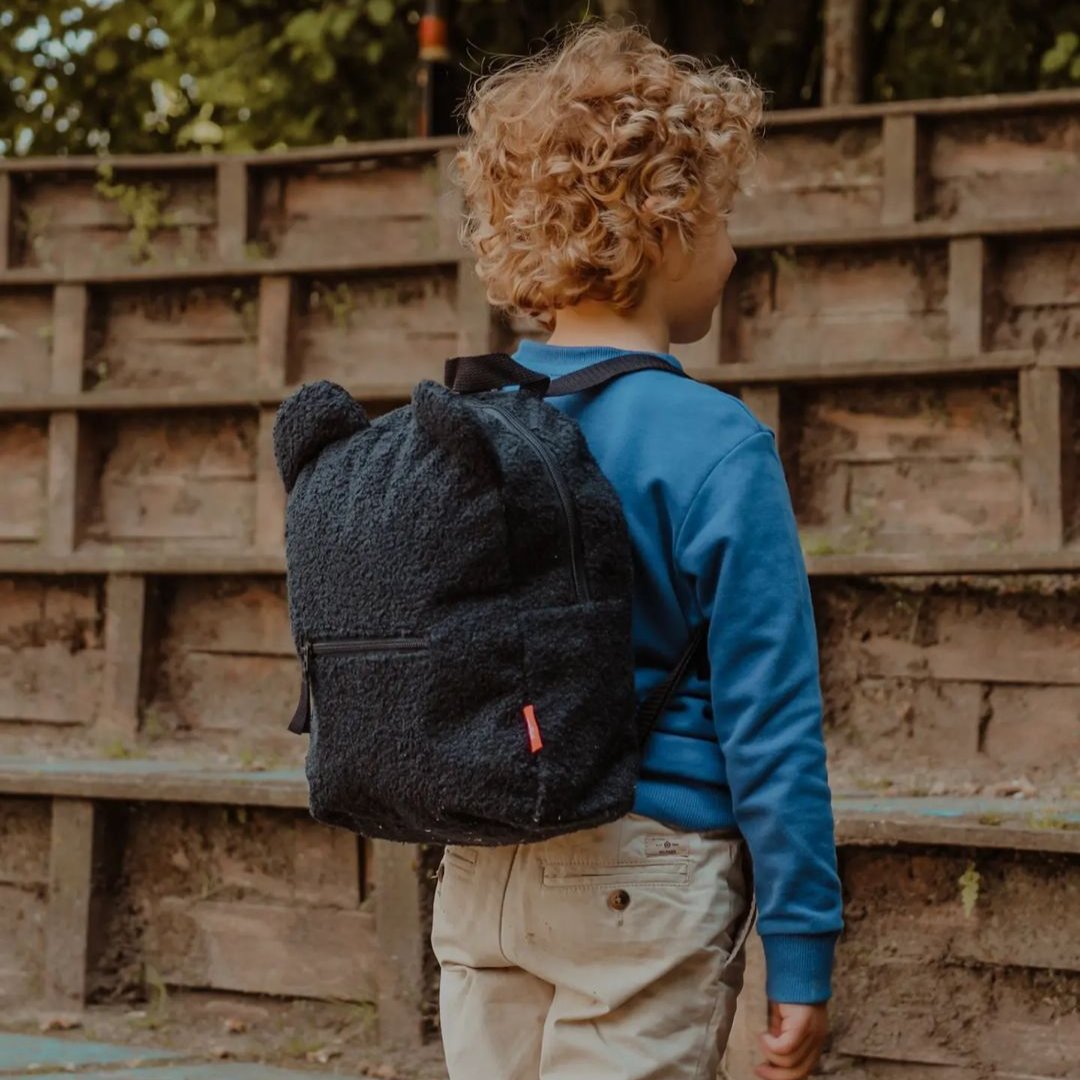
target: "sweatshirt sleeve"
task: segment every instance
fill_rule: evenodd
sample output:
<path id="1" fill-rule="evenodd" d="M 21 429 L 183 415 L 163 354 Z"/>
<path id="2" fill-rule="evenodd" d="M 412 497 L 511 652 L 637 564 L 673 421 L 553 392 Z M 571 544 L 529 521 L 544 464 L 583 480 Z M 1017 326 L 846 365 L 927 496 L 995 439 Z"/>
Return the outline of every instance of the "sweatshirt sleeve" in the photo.
<path id="1" fill-rule="evenodd" d="M 772 432 L 763 428 L 743 438 L 713 468 L 694 495 L 674 541 L 677 564 L 692 583 L 696 599 L 709 623 L 708 640 L 712 709 L 738 825 L 749 846 L 754 868 L 760 931 L 766 953 L 768 998 L 781 1003 L 817 1003 L 829 998 L 835 940 L 842 926 L 842 908 L 822 726 L 817 644 L 810 593 L 791 502 Z"/>

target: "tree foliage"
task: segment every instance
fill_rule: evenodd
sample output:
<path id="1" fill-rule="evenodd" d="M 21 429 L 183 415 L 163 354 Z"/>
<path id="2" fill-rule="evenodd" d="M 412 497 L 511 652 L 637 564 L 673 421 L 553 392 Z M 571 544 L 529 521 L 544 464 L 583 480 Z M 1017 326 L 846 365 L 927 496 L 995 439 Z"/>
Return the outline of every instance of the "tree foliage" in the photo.
<path id="1" fill-rule="evenodd" d="M 167 4 L 136 0 L 0 0 L 0 154 L 262 149 L 409 135 L 416 115 L 416 26 L 423 0 L 332 0 L 316 5 L 296 0 L 171 0 Z M 532 51 L 560 27 L 618 6 L 649 25 L 655 36 L 674 49 L 737 62 L 769 88 L 775 108 L 816 103 L 821 65 L 821 0 L 628 0 L 457 0 L 452 23 L 459 97 L 470 79 L 505 55 Z M 1019 90 L 1080 84 L 1080 0 L 868 0 L 869 95 L 882 99 Z"/>

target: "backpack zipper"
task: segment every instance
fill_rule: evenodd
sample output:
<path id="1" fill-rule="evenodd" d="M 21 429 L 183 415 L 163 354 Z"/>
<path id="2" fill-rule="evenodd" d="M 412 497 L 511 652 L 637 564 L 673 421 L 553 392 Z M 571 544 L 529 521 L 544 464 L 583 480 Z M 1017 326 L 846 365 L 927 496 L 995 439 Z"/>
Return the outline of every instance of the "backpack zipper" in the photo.
<path id="1" fill-rule="evenodd" d="M 335 654 L 345 654 L 372 651 L 412 652 L 426 650 L 429 646 L 429 641 L 425 638 L 415 638 L 397 637 L 395 638 L 379 638 L 320 640 L 309 642 L 308 649 L 312 655 Z"/>
<path id="2" fill-rule="evenodd" d="M 575 507 L 566 481 L 549 451 L 535 435 L 520 421 L 497 404 L 477 402 L 478 407 L 492 412 L 510 428 L 518 433 L 535 450 L 551 479 L 561 502 L 569 545 L 571 569 L 576 597 L 579 602 L 588 602 L 590 598 L 583 564 L 584 560 L 583 553 L 579 551 L 581 544 L 580 532 Z"/>

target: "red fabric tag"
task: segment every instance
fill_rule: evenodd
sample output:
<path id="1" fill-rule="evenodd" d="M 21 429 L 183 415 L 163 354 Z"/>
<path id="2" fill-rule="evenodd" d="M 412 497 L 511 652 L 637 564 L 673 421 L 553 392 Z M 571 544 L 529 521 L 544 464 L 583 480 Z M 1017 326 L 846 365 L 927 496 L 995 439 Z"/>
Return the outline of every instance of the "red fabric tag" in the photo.
<path id="1" fill-rule="evenodd" d="M 534 706 L 530 704 L 525 706 L 523 711 L 528 730 L 531 752 L 535 753 L 542 749 L 543 744 L 539 727 L 536 717 Z"/>

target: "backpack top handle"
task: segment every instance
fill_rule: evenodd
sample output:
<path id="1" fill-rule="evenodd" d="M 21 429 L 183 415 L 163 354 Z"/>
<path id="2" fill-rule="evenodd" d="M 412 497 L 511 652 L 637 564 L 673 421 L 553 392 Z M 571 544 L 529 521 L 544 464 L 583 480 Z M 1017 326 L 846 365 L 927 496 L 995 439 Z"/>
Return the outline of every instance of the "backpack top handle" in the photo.
<path id="1" fill-rule="evenodd" d="M 525 367 L 503 352 L 481 355 L 453 357 L 445 362 L 444 383 L 452 390 L 465 394 L 501 388 L 510 385 L 519 385 L 523 391 L 545 397 L 561 396 L 601 386 L 624 374 L 640 370 L 660 370 L 688 378 L 687 374 L 654 354 L 644 353 L 624 353 L 554 379 Z"/>

